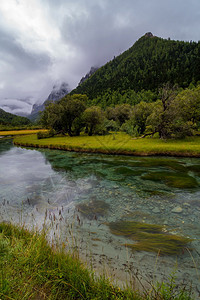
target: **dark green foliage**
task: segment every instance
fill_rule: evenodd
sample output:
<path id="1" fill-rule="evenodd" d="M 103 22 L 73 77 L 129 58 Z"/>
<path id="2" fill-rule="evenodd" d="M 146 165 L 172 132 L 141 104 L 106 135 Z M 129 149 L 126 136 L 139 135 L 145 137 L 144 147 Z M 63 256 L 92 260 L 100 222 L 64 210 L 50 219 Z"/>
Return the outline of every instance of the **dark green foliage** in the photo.
<path id="1" fill-rule="evenodd" d="M 15 126 L 26 125 L 30 125 L 31 123 L 29 119 L 28 118 L 19 116 L 6 112 L 2 109 L 0 109 L 0 125 L 8 125 Z"/>
<path id="2" fill-rule="evenodd" d="M 41 116 L 41 122 L 45 128 L 49 128 L 54 130 L 58 133 L 68 133 L 70 136 L 75 135 L 79 135 L 81 129 L 83 125 L 82 119 L 82 114 L 86 108 L 87 96 L 83 95 L 68 95 L 63 98 L 55 103 L 51 102 L 47 104 Z"/>
<path id="3" fill-rule="evenodd" d="M 87 108 L 84 112 L 82 117 L 87 129 L 89 137 L 90 135 L 91 137 L 94 133 L 98 134 L 102 132 L 102 130 L 106 131 L 105 127 L 103 130 L 104 124 L 104 116 L 103 112 L 100 107 L 96 106 L 92 106 L 92 107 Z"/>
<path id="4" fill-rule="evenodd" d="M 95 98 L 91 100 L 91 99 L 88 100 L 88 104 L 89 106 L 93 105 L 97 105 L 103 108 L 104 109 L 109 106 L 114 106 L 118 104 L 124 104 L 135 105 L 141 102 L 142 101 L 147 102 L 151 102 L 156 100 L 157 99 L 157 95 L 156 93 L 149 90 L 145 91 L 145 90 L 140 91 L 136 93 L 135 91 L 130 89 L 122 91 L 116 90 L 118 91 L 114 91 L 110 88 L 108 89 L 107 89 L 103 95 L 98 96 Z"/>
<path id="5" fill-rule="evenodd" d="M 37 138 L 40 139 L 53 137 L 55 134 L 55 132 L 52 128 L 51 130 L 45 131 L 39 131 L 37 134 Z"/>
<path id="6" fill-rule="evenodd" d="M 150 172 L 142 176 L 143 179 L 155 181 L 164 181 L 167 186 L 172 187 L 184 189 L 189 189 L 198 187 L 198 184 L 195 178 L 191 176 L 190 176 L 186 173 L 181 173 L 175 172 L 177 173 L 172 172 L 168 172 L 162 171 L 164 172 Z"/>
<path id="7" fill-rule="evenodd" d="M 119 97 L 114 104 L 118 103 L 122 103 L 120 98 L 124 91 L 133 90 L 137 92 L 144 90 L 158 91 L 158 88 L 165 83 L 177 84 L 181 87 L 188 87 L 192 81 L 192 83 L 197 83 L 200 79 L 200 75 L 199 71 L 200 67 L 200 42 L 187 42 L 167 40 L 153 36 L 149 37 L 145 35 L 138 40 L 132 47 L 96 71 L 89 79 L 72 91 L 72 93 L 77 93 L 86 94 L 91 100 L 100 96 L 108 94 L 108 90 L 111 94 L 115 91 L 120 92 Z"/>
<path id="8" fill-rule="evenodd" d="M 117 105 L 114 107 L 108 107 L 106 110 L 106 115 L 108 120 L 113 120 L 117 122 L 120 127 L 124 122 L 130 118 L 131 110 L 132 112 L 132 107 L 128 104 L 119 104 L 121 105 Z"/>
<path id="9" fill-rule="evenodd" d="M 200 85 L 192 89 L 186 89 L 179 93 L 174 87 L 170 88 L 169 85 L 165 85 L 162 89 L 160 95 L 161 100 L 156 101 L 153 105 L 152 113 L 148 117 L 146 120 L 146 133 L 153 134 L 157 132 L 159 133 L 160 138 L 182 138 L 193 135 L 195 129 L 199 128 L 200 116 L 199 118 L 200 108 Z"/>

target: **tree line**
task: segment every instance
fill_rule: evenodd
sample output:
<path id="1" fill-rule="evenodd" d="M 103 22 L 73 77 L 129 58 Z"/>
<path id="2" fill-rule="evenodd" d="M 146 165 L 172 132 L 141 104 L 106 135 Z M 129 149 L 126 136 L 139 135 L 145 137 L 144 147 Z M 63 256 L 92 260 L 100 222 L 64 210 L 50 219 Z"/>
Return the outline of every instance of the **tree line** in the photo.
<path id="1" fill-rule="evenodd" d="M 63 98 L 55 103 L 51 102 L 47 104 L 41 116 L 41 122 L 43 126 L 51 131 L 51 134 L 67 134 L 70 136 L 78 135 L 82 132 L 90 136 L 94 134 L 106 134 L 110 131 L 123 131 L 133 136 L 145 136 L 158 134 L 160 138 L 184 138 L 182 137 L 193 135 L 200 125 L 200 85 L 195 86 L 191 85 L 186 89 L 179 89 L 176 85 L 172 86 L 168 83 L 161 88 L 156 99 L 154 95 L 149 92 L 144 99 L 134 105 L 126 103 L 108 106 L 104 108 L 97 105 L 93 105 L 86 95 L 77 94 L 67 95 Z"/>

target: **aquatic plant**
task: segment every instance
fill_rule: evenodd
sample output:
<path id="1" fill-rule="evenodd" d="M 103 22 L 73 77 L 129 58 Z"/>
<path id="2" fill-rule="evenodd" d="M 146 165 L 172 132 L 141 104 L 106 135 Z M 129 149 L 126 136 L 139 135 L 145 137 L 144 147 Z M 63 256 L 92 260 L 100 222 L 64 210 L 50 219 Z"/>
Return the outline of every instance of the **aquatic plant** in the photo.
<path id="1" fill-rule="evenodd" d="M 187 166 L 187 169 L 192 172 L 193 172 L 199 176 L 200 176 L 200 165 L 189 165 L 191 166 Z"/>
<path id="2" fill-rule="evenodd" d="M 121 167 L 123 166 L 119 167 L 115 169 L 115 173 L 118 174 L 128 176 L 135 176 L 140 175 L 144 172 L 142 171 L 137 169 L 133 169 L 126 167 Z"/>
<path id="3" fill-rule="evenodd" d="M 192 240 L 186 237 L 175 235 L 169 234 L 164 226 L 160 225 L 141 223 L 133 221 L 118 221 L 109 223 L 109 227 L 112 234 L 124 236 L 135 241 L 135 244 L 129 243 L 124 244 L 130 248 L 134 251 L 139 251 L 158 252 L 163 255 L 170 255 L 179 254 L 188 243 L 192 241 Z"/>
<path id="4" fill-rule="evenodd" d="M 81 214 L 89 219 L 95 219 L 101 216 L 104 216 L 107 212 L 110 206 L 109 204 L 102 200 L 91 199 L 89 202 L 80 203 L 76 205 L 76 208 Z"/>
<path id="5" fill-rule="evenodd" d="M 195 178 L 191 176 L 188 175 L 188 174 L 176 172 L 177 173 L 164 171 L 162 172 L 150 172 L 146 174 L 144 174 L 141 178 L 146 180 L 159 181 L 163 181 L 166 185 L 170 187 L 186 189 L 190 188 L 194 188 L 198 187 L 198 184 Z"/>

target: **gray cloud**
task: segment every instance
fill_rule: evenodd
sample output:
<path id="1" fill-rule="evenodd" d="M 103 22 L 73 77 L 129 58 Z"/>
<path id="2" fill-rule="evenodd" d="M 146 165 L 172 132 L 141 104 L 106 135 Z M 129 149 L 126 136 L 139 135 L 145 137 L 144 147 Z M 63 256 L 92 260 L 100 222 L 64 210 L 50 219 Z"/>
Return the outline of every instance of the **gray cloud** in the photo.
<path id="1" fill-rule="evenodd" d="M 71 88 L 75 87 L 82 77 L 93 65 L 98 66 L 105 63 L 131 46 L 140 36 L 149 31 L 158 36 L 178 40 L 198 40 L 200 35 L 200 2 L 196 0 L 170 0 L 166 1 L 162 0 L 109 0 L 31 0 L 27 1 L 1 0 L 0 5 L 0 107 L 14 112 L 29 112 L 33 103 L 45 101 L 55 82 L 60 81 L 67 81 Z M 15 107 L 11 103 L 9 99 L 15 99 Z M 17 99 L 24 99 L 23 101 Z"/>

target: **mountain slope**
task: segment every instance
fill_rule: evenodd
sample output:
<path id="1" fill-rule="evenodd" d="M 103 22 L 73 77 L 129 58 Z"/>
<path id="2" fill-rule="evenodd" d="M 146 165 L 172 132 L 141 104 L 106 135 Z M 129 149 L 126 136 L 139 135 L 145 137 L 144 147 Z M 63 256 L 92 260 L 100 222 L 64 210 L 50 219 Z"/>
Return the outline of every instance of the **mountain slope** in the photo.
<path id="1" fill-rule="evenodd" d="M 71 93 L 76 93 L 87 94 L 91 100 L 99 95 L 103 95 L 108 90 L 114 91 L 119 90 L 120 92 L 131 89 L 136 91 L 147 90 L 156 91 L 163 83 L 170 82 L 173 84 L 177 84 L 182 87 L 187 87 L 191 82 L 195 83 L 200 80 L 200 42 L 187 42 L 166 40 L 152 35 L 151 33 L 147 33 L 142 37 L 129 49 L 99 69 Z"/>
<path id="2" fill-rule="evenodd" d="M 26 125 L 30 124 L 30 120 L 28 118 L 19 116 L 6 112 L 2 109 L 0 109 L 0 125 L 14 125 L 12 126 L 21 125 Z"/>

